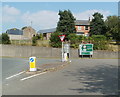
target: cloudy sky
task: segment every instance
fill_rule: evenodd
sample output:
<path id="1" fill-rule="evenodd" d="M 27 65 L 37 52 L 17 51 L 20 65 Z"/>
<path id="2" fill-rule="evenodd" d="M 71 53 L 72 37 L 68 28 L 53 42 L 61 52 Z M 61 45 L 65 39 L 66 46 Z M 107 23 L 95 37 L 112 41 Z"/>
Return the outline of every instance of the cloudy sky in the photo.
<path id="1" fill-rule="evenodd" d="M 4 32 L 8 29 L 12 28 L 16 28 L 20 29 L 25 26 L 31 26 L 37 31 L 39 30 L 52 28 L 56 27 L 57 23 L 59 19 L 59 15 L 58 14 L 59 10 L 71 10 L 71 11 L 76 19 L 79 20 L 88 20 L 89 16 L 90 17 L 92 18 L 92 14 L 96 12 L 99 12 L 104 15 L 104 19 L 106 19 L 107 16 L 112 15 L 117 15 L 118 13 L 118 3 L 116 2 L 3 2 L 2 5 L 2 32 Z"/>

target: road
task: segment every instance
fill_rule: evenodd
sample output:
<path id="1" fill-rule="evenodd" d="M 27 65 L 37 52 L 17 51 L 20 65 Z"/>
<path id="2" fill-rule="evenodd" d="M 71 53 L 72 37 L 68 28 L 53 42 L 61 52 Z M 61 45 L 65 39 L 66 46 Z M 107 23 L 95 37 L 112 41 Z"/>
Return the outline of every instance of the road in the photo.
<path id="1" fill-rule="evenodd" d="M 72 59 L 72 61 L 69 65 L 64 68 L 63 69 L 52 72 L 50 72 L 33 77 L 22 81 L 23 80 L 19 80 L 25 77 L 26 75 L 27 74 L 22 74 L 9 79 L 5 79 L 8 77 L 18 73 L 27 69 L 28 69 L 28 59 L 26 58 L 3 58 L 2 61 L 2 66 L 3 74 L 2 72 L 3 80 L 3 92 L 2 90 L 3 95 L 101 95 L 105 94 L 108 95 L 112 95 L 117 94 L 118 84 L 118 60 L 116 59 Z M 37 59 L 37 64 L 41 65 L 41 64 L 57 62 L 57 61 L 61 61 L 58 59 Z"/>

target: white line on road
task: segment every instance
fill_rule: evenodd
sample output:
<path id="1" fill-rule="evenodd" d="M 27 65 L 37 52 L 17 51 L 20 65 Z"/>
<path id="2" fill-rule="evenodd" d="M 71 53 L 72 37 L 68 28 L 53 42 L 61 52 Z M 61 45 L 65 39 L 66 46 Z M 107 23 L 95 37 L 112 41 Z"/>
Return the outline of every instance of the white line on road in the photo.
<path id="1" fill-rule="evenodd" d="M 7 79 L 9 79 L 19 75 L 25 72 L 26 71 L 23 71 L 19 73 L 6 78 Z"/>
<path id="2" fill-rule="evenodd" d="M 44 72 L 37 74 L 27 77 L 20 79 L 21 81 L 26 80 L 33 77 L 40 75 L 47 73 L 48 72 Z"/>

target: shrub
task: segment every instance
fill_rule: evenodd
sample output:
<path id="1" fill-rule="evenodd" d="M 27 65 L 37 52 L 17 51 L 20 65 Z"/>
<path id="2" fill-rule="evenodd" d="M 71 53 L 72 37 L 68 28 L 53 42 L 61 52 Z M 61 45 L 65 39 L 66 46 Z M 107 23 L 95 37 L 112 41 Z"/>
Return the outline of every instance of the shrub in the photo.
<path id="1" fill-rule="evenodd" d="M 37 44 L 38 37 L 34 36 L 32 38 L 32 46 L 36 46 Z"/>
<path id="2" fill-rule="evenodd" d="M 79 44 L 83 41 L 85 37 L 81 35 L 77 35 L 73 33 L 68 35 L 68 40 L 70 40 L 70 44 L 72 45 L 69 45 L 73 48 L 78 48 Z"/>
<path id="3" fill-rule="evenodd" d="M 9 37 L 7 33 L 2 33 L 1 38 L 2 44 L 10 44 L 11 43 Z"/>
<path id="4" fill-rule="evenodd" d="M 50 44 L 52 47 L 56 47 L 57 48 L 62 46 L 60 39 L 58 36 L 61 34 L 57 32 L 54 33 L 52 33 L 50 39 Z"/>
<path id="5" fill-rule="evenodd" d="M 39 33 L 41 34 L 38 34 L 35 36 L 37 40 L 43 40 L 43 34 Z"/>
<path id="6" fill-rule="evenodd" d="M 92 38 L 92 43 L 94 44 L 93 48 L 95 49 L 93 50 L 107 50 L 108 48 L 108 43 L 107 38 L 103 35 L 94 35 L 90 38 Z"/>

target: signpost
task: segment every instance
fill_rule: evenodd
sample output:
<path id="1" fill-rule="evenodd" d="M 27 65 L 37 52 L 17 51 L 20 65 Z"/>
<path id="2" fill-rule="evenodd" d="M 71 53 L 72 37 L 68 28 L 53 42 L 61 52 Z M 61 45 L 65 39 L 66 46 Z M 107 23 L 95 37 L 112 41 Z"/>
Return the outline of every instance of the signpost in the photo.
<path id="1" fill-rule="evenodd" d="M 64 44 L 64 53 L 68 54 L 67 55 L 67 59 L 70 58 L 70 44 Z"/>
<path id="2" fill-rule="evenodd" d="M 64 62 L 64 56 L 63 47 L 63 43 L 65 36 L 66 35 L 59 35 L 59 37 L 62 43 L 62 62 Z"/>
<path id="3" fill-rule="evenodd" d="M 89 55 L 92 56 L 93 54 L 93 44 L 80 44 L 79 47 L 79 55 L 83 55 L 81 56 L 85 55 Z"/>

